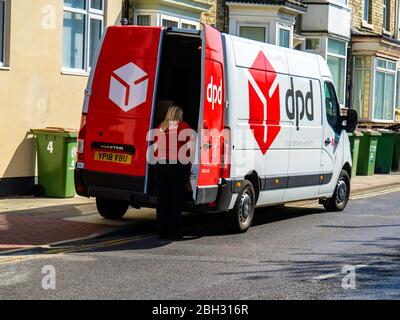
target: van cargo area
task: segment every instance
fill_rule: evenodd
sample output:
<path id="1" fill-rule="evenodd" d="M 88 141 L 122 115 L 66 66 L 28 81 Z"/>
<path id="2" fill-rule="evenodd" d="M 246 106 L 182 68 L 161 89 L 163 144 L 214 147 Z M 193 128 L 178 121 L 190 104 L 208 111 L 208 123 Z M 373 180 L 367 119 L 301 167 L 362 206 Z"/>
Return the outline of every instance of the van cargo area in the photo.
<path id="1" fill-rule="evenodd" d="M 189 35 L 184 33 L 166 32 L 163 40 L 160 61 L 160 68 L 158 80 L 156 103 L 152 128 L 157 128 L 164 119 L 167 111 L 170 106 L 175 105 L 180 106 L 184 112 L 184 121 L 189 124 L 192 129 L 197 130 L 199 117 L 200 100 L 201 90 L 201 47 L 202 43 L 199 35 Z M 148 194 L 152 195 L 156 194 L 156 188 L 154 166 L 149 166 L 148 179 Z M 192 194 L 188 194 L 188 198 L 192 198 Z"/>

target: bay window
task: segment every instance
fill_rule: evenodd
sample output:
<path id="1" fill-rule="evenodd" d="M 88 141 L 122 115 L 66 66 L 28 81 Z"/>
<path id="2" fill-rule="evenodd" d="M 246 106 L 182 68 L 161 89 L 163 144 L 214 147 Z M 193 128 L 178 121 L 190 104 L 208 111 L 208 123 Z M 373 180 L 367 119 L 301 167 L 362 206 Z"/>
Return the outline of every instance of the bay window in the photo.
<path id="1" fill-rule="evenodd" d="M 391 121 L 394 119 L 395 97 L 396 71 L 397 66 L 395 62 L 388 60 L 377 58 L 376 61 L 375 86 L 374 102 L 373 115 L 374 120 L 386 120 Z"/>
<path id="2" fill-rule="evenodd" d="M 101 38 L 104 28 L 104 0 L 64 0 L 63 35 L 63 69 L 75 71 L 82 71 L 86 72 L 90 69 L 94 56 L 97 45 Z"/>
<path id="3" fill-rule="evenodd" d="M 327 62 L 331 72 L 337 91 L 339 101 L 342 106 L 345 102 L 345 92 L 346 70 L 347 48 L 347 42 L 332 39 L 328 39 Z"/>

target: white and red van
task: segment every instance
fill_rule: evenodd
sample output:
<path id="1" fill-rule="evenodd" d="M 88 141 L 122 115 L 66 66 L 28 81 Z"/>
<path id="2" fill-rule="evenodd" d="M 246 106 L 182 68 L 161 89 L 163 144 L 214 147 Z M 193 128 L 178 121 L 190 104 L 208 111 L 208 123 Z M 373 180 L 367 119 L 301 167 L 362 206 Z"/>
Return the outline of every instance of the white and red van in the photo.
<path id="1" fill-rule="evenodd" d="M 121 218 L 129 207 L 154 207 L 156 203 L 156 189 L 153 166 L 149 165 L 146 154 L 151 143 L 147 137 L 149 130 L 157 127 L 164 117 L 166 108 L 173 103 L 184 109 L 184 120 L 197 131 L 195 158 L 191 174 L 191 190 L 187 192 L 187 210 L 227 212 L 232 227 L 239 232 L 246 231 L 252 223 L 255 207 L 271 205 L 306 199 L 319 199 L 328 211 L 343 210 L 349 198 L 351 169 L 352 163 L 347 132 L 355 129 L 358 115 L 351 109 L 342 117 L 331 74 L 326 63 L 320 56 L 279 47 L 224 34 L 207 24 L 202 31 L 170 28 L 131 26 L 109 27 L 103 37 L 95 59 L 86 90 L 78 146 L 78 160 L 75 175 L 76 190 L 79 195 L 96 198 L 99 212 L 103 217 L 112 219 Z M 221 139 L 210 138 L 209 130 L 217 130 L 224 133 Z M 219 155 L 218 161 L 208 161 L 210 150 Z"/>

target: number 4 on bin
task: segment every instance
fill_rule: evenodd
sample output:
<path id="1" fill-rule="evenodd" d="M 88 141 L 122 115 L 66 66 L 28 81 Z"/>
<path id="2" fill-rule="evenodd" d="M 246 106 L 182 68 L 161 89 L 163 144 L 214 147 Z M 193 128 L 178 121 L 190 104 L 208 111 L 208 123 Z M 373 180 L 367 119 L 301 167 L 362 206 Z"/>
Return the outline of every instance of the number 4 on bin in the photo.
<path id="1" fill-rule="evenodd" d="M 54 149 L 53 142 L 54 141 L 49 141 L 47 148 L 47 151 L 51 154 L 53 154 Z"/>

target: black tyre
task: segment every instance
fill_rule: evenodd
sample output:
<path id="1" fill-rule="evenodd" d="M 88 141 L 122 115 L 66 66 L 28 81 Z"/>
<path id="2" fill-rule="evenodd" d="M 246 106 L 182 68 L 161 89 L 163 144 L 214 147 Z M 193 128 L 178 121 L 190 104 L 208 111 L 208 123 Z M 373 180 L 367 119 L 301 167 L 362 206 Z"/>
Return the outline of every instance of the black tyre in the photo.
<path id="1" fill-rule="evenodd" d="M 32 187 L 32 193 L 34 197 L 43 197 L 45 194 L 45 189 L 42 185 L 38 184 L 37 184 Z"/>
<path id="2" fill-rule="evenodd" d="M 122 218 L 126 213 L 128 209 L 129 205 L 129 203 L 125 201 L 115 200 L 111 199 L 101 198 L 97 197 L 96 200 L 97 209 L 100 215 L 106 219 L 111 220 L 118 220 Z"/>
<path id="3" fill-rule="evenodd" d="M 344 210 L 348 202 L 350 195 L 350 178 L 348 174 L 345 170 L 342 170 L 339 177 L 334 193 L 332 197 L 322 202 L 325 209 L 330 212 L 340 211 Z"/>
<path id="4" fill-rule="evenodd" d="M 228 213 L 228 222 L 230 230 L 235 233 L 244 233 L 249 229 L 252 224 L 254 218 L 255 200 L 255 192 L 253 186 L 250 181 L 245 180 L 245 181 L 242 185 L 241 190 L 238 195 L 235 205 L 234 209 Z"/>

